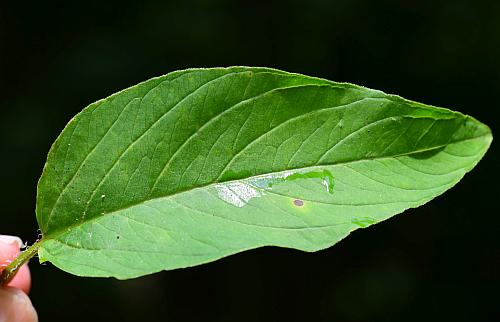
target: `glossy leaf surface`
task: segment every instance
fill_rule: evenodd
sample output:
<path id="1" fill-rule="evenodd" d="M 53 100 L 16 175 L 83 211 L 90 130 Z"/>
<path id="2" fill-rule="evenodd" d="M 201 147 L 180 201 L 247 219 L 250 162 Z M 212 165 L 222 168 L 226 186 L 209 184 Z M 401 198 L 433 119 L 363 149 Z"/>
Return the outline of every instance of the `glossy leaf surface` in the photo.
<path id="1" fill-rule="evenodd" d="M 51 149 L 38 189 L 37 218 L 44 236 L 39 249 L 40 261 L 50 261 L 63 270 L 79 275 L 130 278 L 163 270 L 197 265 L 245 250 L 268 245 L 315 251 L 331 246 L 354 230 L 379 222 L 405 210 L 425 203 L 455 185 L 484 155 L 492 139 L 489 128 L 474 119 L 449 110 L 432 107 L 361 87 L 263 68 L 232 67 L 226 68 L 184 70 L 149 80 L 90 105 L 69 123 Z"/>

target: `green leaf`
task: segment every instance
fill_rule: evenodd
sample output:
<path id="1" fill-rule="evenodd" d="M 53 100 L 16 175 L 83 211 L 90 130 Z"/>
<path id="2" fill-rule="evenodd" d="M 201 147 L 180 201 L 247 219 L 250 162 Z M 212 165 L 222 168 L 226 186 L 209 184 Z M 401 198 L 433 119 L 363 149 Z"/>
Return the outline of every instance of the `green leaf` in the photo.
<path id="1" fill-rule="evenodd" d="M 146 81 L 88 106 L 69 123 L 52 147 L 38 187 L 37 219 L 44 236 L 39 245 L 40 261 L 49 261 L 65 271 L 84 276 L 114 276 L 122 280 L 164 270 L 193 266 L 246 250 L 269 245 L 315 251 L 331 246 L 358 228 L 363 228 L 386 219 L 409 208 L 421 205 L 449 189 L 477 164 L 490 145 L 492 137 L 488 127 L 463 114 L 410 101 L 367 88 L 263 68 L 233 67 L 179 71 Z"/>

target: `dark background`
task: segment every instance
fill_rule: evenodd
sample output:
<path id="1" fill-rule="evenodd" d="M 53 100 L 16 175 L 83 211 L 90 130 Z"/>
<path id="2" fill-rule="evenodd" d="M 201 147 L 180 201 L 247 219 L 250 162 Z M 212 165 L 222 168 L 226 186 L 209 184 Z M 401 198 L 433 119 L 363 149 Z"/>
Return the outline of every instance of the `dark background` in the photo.
<path id="1" fill-rule="evenodd" d="M 90 1 L 77 5 L 70 1 L 2 1 L 0 5 L 0 233 L 18 235 L 31 243 L 36 239 L 35 202 L 36 184 L 50 146 L 69 119 L 89 103 L 154 76 L 183 68 L 240 65 L 265 66 L 363 85 L 434 105 L 447 107 L 472 115 L 491 126 L 494 133 L 499 133 L 500 69 L 500 1 L 404 1 L 398 0 L 360 1 L 220 1 Z M 499 225 L 499 148 L 495 141 L 484 160 L 453 189 L 426 205 L 364 230 L 359 230 L 332 248 L 312 254 L 285 249 L 266 248 L 235 255 L 210 264 L 183 270 L 164 272 L 134 280 L 94 279 L 74 277 L 49 265 L 31 264 L 34 283 L 31 295 L 42 321 L 410 321 L 492 321 L 499 313 L 500 260 Z"/>

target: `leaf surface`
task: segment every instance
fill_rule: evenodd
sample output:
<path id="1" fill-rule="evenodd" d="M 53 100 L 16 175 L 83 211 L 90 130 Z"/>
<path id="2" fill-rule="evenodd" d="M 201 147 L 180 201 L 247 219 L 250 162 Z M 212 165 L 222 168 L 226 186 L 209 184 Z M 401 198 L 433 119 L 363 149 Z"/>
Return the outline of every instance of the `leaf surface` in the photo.
<path id="1" fill-rule="evenodd" d="M 39 249 L 40 261 L 49 261 L 65 271 L 84 276 L 110 276 L 125 279 L 161 271 L 206 263 L 241 251 L 269 245 L 315 251 L 331 246 L 358 228 L 363 228 L 386 219 L 409 208 L 421 205 L 449 189 L 477 164 L 490 145 L 493 136 L 487 126 L 463 114 L 410 101 L 367 88 L 263 68 L 234 67 L 184 70 L 149 80 L 90 105 L 70 121 L 51 149 L 38 188 L 36 218 L 44 236 Z"/>

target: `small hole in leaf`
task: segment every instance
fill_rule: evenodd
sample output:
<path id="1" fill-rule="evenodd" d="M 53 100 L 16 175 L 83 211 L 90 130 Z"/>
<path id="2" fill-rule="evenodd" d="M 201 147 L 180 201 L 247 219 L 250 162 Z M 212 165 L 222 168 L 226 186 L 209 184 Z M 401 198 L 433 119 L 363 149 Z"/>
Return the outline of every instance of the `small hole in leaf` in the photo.
<path id="1" fill-rule="evenodd" d="M 120 239 L 120 236 L 116 236 L 116 239 Z"/>
<path id="2" fill-rule="evenodd" d="M 299 199 L 295 199 L 293 202 L 295 206 L 296 206 L 300 207 L 304 205 L 304 201 Z"/>

